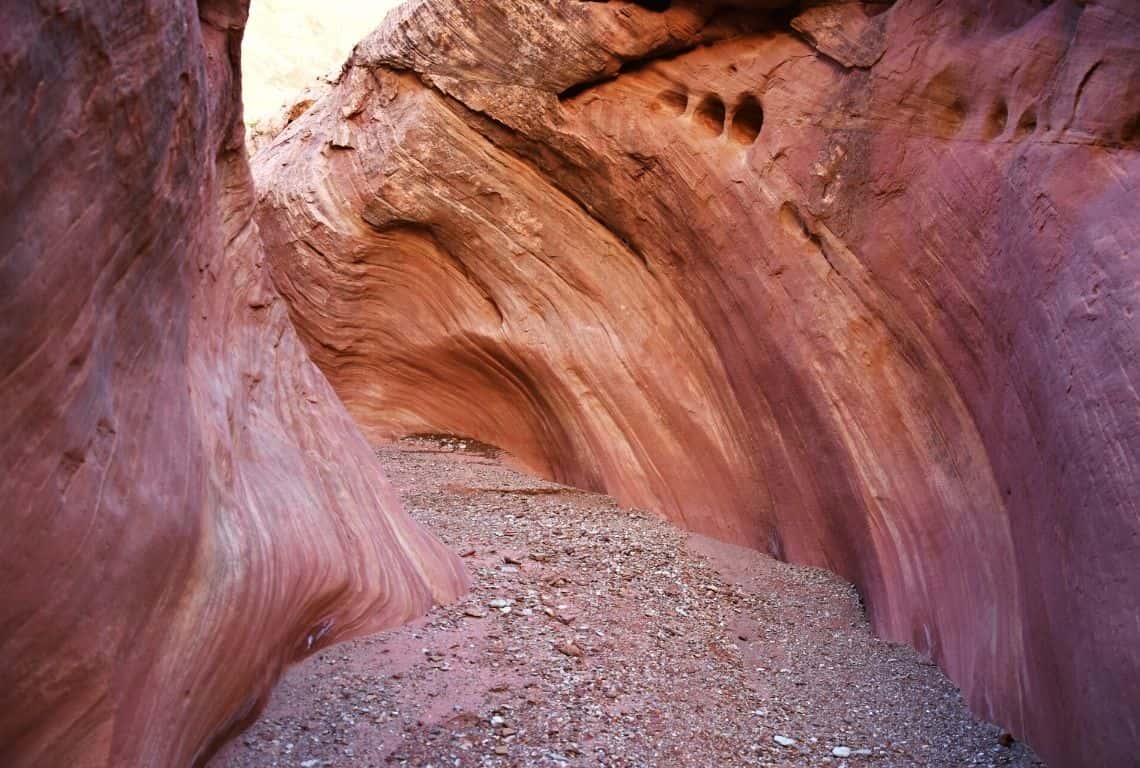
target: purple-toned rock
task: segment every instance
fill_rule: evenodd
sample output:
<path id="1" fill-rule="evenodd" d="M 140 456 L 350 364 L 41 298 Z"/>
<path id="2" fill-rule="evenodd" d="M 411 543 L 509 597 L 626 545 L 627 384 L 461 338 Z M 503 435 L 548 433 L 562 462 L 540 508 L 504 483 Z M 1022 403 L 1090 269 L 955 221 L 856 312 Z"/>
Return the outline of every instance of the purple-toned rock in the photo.
<path id="1" fill-rule="evenodd" d="M 6 766 L 182 766 L 202 763 L 221 740 L 252 720 L 283 666 L 338 639 L 399 624 L 454 596 L 466 583 L 460 562 L 406 517 L 381 476 L 375 458 L 322 375 L 310 362 L 267 275 L 242 140 L 237 56 L 245 14 L 242 2 L 143 0 L 123 4 L 43 2 L 6 4 L 0 35 L 0 418 L 3 514 L 0 561 L 0 764 Z"/>

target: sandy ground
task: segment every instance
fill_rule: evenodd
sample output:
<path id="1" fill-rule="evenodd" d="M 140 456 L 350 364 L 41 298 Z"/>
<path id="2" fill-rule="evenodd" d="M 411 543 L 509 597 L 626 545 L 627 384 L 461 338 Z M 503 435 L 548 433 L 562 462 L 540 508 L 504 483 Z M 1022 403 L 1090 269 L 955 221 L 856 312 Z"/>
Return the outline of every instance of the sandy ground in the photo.
<path id="1" fill-rule="evenodd" d="M 287 672 L 260 721 L 211 761 L 212 768 L 360 766 L 804 766 L 1040 766 L 1033 754 L 994 726 L 974 720 L 945 675 L 911 650 L 873 637 L 852 586 L 824 571 L 787 565 L 753 551 L 687 534 L 646 513 L 622 509 L 607 497 L 536 480 L 506 468 L 486 448 L 455 440 L 421 439 L 379 449 L 377 454 L 410 511 L 464 556 L 474 579 L 470 596 L 400 630 L 332 647 Z"/>

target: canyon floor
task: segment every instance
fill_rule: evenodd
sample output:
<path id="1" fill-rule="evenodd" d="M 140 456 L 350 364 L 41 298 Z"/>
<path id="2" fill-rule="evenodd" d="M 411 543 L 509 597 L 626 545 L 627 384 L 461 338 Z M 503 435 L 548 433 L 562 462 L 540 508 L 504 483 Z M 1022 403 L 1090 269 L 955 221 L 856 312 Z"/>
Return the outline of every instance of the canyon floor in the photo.
<path id="1" fill-rule="evenodd" d="M 458 439 L 420 438 L 377 449 L 379 458 L 410 512 L 465 557 L 474 582 L 470 595 L 401 630 L 332 647 L 288 671 L 259 722 L 212 759 L 211 768 L 366 766 L 847 766 L 1041 766 L 1035 755 L 995 727 L 972 718 L 953 683 L 911 649 L 881 641 L 871 633 L 854 587 L 828 572 L 781 563 L 757 552 L 685 533 L 647 513 L 622 509 L 611 498 L 527 477 L 506 467 L 493 449 Z"/>

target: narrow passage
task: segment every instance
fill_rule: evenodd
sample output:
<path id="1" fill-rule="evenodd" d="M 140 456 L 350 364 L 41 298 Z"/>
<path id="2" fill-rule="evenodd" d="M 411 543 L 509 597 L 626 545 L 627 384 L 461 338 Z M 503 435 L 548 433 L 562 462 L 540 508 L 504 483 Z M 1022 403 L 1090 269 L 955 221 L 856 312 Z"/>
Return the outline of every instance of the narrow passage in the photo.
<path id="1" fill-rule="evenodd" d="M 783 564 L 757 552 L 685 533 L 649 514 L 622 509 L 611 498 L 534 479 L 504 467 L 495 450 L 455 438 L 430 438 L 378 448 L 377 455 L 410 512 L 461 554 L 474 578 L 471 595 L 397 631 L 332 647 L 286 673 L 261 720 L 211 761 L 212 768 L 367 766 L 613 766 L 618 767 L 847 766 L 1041 766 L 1026 746 L 1008 741 L 995 726 L 973 720 L 952 683 L 911 649 L 878 640 L 870 631 L 852 586 L 821 570 Z"/>

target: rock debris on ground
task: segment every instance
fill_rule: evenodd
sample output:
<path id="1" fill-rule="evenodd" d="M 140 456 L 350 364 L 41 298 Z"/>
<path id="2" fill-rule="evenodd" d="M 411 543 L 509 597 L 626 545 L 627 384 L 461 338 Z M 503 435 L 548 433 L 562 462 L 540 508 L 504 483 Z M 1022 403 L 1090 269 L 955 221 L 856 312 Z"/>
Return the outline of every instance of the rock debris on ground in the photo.
<path id="1" fill-rule="evenodd" d="M 494 450 L 460 438 L 415 438 L 377 449 L 378 456 L 409 511 L 465 558 L 474 581 L 469 596 L 397 631 L 331 647 L 287 672 L 261 719 L 210 762 L 214 768 L 365 766 L 670 766 L 834 766 L 1041 766 L 1033 753 L 998 728 L 972 718 L 953 683 L 910 648 L 881 641 L 871 633 L 853 586 L 822 570 L 783 564 L 757 552 L 683 532 L 650 514 L 621 508 L 611 498 L 527 477 L 503 466 Z"/>

